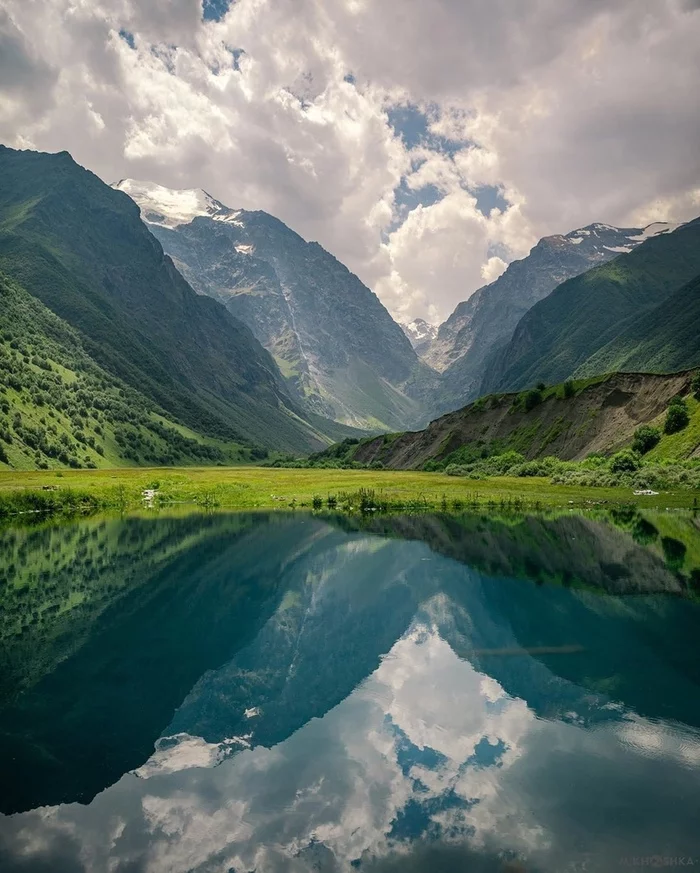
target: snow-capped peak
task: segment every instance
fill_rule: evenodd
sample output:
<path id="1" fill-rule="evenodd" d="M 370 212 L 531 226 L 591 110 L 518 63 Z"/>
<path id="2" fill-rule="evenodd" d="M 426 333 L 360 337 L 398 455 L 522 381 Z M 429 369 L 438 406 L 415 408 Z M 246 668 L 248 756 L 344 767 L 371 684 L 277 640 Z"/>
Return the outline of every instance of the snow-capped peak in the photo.
<path id="1" fill-rule="evenodd" d="M 399 323 L 404 332 L 414 346 L 428 342 L 436 338 L 438 330 L 437 326 L 429 323 L 421 318 L 417 318 L 408 323 Z"/>
<path id="2" fill-rule="evenodd" d="M 585 242 L 588 250 L 599 252 L 603 249 L 616 253 L 627 253 L 649 238 L 673 231 L 678 226 L 667 222 L 655 222 L 643 228 L 620 228 L 601 223 L 594 223 L 585 227 L 572 231 L 560 237 L 553 238 L 577 246 Z"/>
<path id="3" fill-rule="evenodd" d="M 123 179 L 112 187 L 124 192 L 134 200 L 141 210 L 142 218 L 149 223 L 171 228 L 190 223 L 194 218 L 202 216 L 237 224 L 242 224 L 238 219 L 240 212 L 229 209 L 202 189 L 190 189 L 176 190 L 152 183 L 128 179 Z"/>

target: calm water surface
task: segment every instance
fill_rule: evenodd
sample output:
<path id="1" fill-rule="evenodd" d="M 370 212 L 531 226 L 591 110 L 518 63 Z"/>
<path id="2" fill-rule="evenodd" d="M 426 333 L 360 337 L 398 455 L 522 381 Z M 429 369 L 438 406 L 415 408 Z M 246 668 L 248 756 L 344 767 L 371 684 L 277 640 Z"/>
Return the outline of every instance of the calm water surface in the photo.
<path id="1" fill-rule="evenodd" d="M 617 871 L 639 866 L 700 867 L 700 530 L 696 518 L 623 512 L 597 520 L 569 515 L 559 519 L 419 516 L 358 521 L 297 515 L 223 515 L 115 519 L 0 531 L 0 871 L 146 873 L 276 873 L 284 871 L 495 871 Z"/>

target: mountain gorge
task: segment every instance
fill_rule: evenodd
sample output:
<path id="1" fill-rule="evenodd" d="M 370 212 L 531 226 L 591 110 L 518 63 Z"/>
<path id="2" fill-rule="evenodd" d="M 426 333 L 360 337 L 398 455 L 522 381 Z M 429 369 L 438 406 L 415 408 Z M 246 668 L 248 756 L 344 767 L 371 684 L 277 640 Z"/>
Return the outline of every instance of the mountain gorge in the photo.
<path id="1" fill-rule="evenodd" d="M 111 188 L 64 153 L 48 154 L 0 148 L 0 243 L 0 464 L 17 468 L 256 462 L 274 451 L 300 457 L 347 438 L 355 444 L 365 431 L 392 431 L 392 436 L 359 443 L 354 460 L 412 467 L 448 455 L 458 443 L 491 441 L 539 457 L 547 446 L 566 459 L 624 444 L 630 427 L 650 412 L 639 397 L 658 389 L 640 373 L 686 371 L 700 364 L 700 341 L 695 327 L 700 311 L 700 218 L 676 228 L 661 222 L 639 229 L 598 224 L 542 239 L 525 259 L 511 263 L 501 277 L 462 303 L 439 329 L 419 318 L 399 326 L 372 291 L 317 243 L 309 243 L 267 212 L 230 209 L 200 189 L 179 191 L 126 179 Z M 539 410 L 523 410 L 502 392 L 530 388 L 539 383 L 551 385 Z M 557 381 L 594 379 L 600 397 L 582 391 L 556 405 Z M 612 409 L 635 407 L 628 420 L 619 419 L 601 442 L 586 416 L 608 421 Z M 484 402 L 441 417 L 480 395 Z M 425 426 L 435 416 L 427 431 L 396 437 L 396 433 Z M 492 416 L 475 431 L 478 416 L 486 407 Z M 520 448 L 520 425 L 533 431 Z M 604 382 L 600 376 L 613 373 L 624 383 Z M 618 374 L 637 373 L 638 387 Z"/>
<path id="2" fill-rule="evenodd" d="M 408 339 L 373 292 L 316 242 L 309 243 L 267 212 L 231 209 L 201 190 L 174 191 L 157 185 L 126 179 L 115 185 L 138 203 L 144 221 L 197 293 L 219 300 L 237 318 L 246 323 L 263 346 L 272 354 L 296 399 L 311 411 L 349 425 L 372 429 L 395 429 L 415 425 L 422 417 L 420 397 L 433 374 L 419 360 Z"/>
<path id="3" fill-rule="evenodd" d="M 469 299 L 459 304 L 450 317 L 440 327 L 434 340 L 420 351 L 425 361 L 442 374 L 437 404 L 434 412 L 444 413 L 478 397 L 482 392 L 482 382 L 494 357 L 510 340 L 520 320 L 535 304 L 544 299 L 561 283 L 634 249 L 646 239 L 669 232 L 672 227 L 661 221 L 644 228 L 618 228 L 598 223 L 561 235 L 553 235 L 541 239 L 526 258 L 512 262 L 497 280 L 475 292 Z"/>

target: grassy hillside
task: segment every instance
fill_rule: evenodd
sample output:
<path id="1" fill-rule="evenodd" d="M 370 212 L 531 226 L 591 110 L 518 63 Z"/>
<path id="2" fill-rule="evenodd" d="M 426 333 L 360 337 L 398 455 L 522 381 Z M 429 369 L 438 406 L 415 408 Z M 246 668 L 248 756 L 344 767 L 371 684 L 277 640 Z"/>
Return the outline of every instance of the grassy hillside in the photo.
<path id="1" fill-rule="evenodd" d="M 540 380 L 550 384 L 566 380 L 600 349 L 625 333 L 632 323 L 647 316 L 645 323 L 647 332 L 655 327 L 650 314 L 667 300 L 670 306 L 673 294 L 700 274 L 700 218 L 670 233 L 650 239 L 628 254 L 623 254 L 611 261 L 560 285 L 547 297 L 538 303 L 521 319 L 509 344 L 491 363 L 482 383 L 482 391 L 515 390 L 532 386 Z M 688 367 L 695 361 L 687 358 L 683 346 L 678 343 L 674 357 L 677 366 Z M 649 369 L 648 363 L 640 358 L 640 369 Z"/>
<path id="2" fill-rule="evenodd" d="M 14 151 L 0 146 L 0 269 L 75 329 L 87 353 L 103 369 L 139 391 L 175 419 L 193 430 L 224 440 L 257 442 L 269 447 L 303 452 L 328 442 L 327 436 L 305 420 L 290 398 L 275 363 L 248 329 L 215 301 L 196 295 L 140 220 L 139 209 L 123 192 L 115 191 L 75 163 L 66 152 L 54 155 Z"/>
<path id="3" fill-rule="evenodd" d="M 238 463 L 262 458 L 264 452 L 249 445 L 204 437 L 173 421 L 147 397 L 108 373 L 89 357 L 75 331 L 17 284 L 0 273 L 0 469 L 58 469 L 68 467 L 114 467 L 135 464 Z"/>
<path id="4" fill-rule="evenodd" d="M 615 374 L 513 394 L 492 395 L 434 421 L 424 431 L 385 435 L 353 443 L 346 441 L 316 457 L 383 466 L 394 469 L 418 469 L 437 464 L 442 468 L 452 464 L 464 465 L 508 452 L 518 452 L 527 460 L 551 456 L 566 460 L 582 459 L 592 453 L 610 453 L 630 443 L 636 428 L 645 423 L 662 424 L 670 400 L 677 395 L 689 395 L 692 372 L 683 372 L 671 375 Z M 664 436 L 649 457 L 687 458 L 698 452 L 700 435 L 696 430 L 697 400 L 688 398 L 691 423 L 679 433 Z"/>
<path id="5" fill-rule="evenodd" d="M 645 312 L 633 320 L 620 335 L 604 346 L 577 369 L 576 375 L 583 377 L 602 372 L 644 370 L 654 372 L 669 372 L 687 367 L 700 365 L 700 276 L 699 275 L 650 312 Z"/>

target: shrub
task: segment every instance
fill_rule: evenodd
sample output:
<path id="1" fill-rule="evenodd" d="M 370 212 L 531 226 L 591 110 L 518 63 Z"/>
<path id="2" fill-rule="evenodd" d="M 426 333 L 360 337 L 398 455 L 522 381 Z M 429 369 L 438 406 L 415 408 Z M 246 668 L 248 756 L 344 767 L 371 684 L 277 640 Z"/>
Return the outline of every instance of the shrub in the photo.
<path id="1" fill-rule="evenodd" d="M 631 473 L 637 471 L 641 466 L 641 460 L 638 453 L 632 450 L 622 450 L 614 455 L 610 462 L 610 471 L 617 474 L 622 473 Z"/>
<path id="2" fill-rule="evenodd" d="M 540 404 L 543 399 L 541 390 L 533 389 L 526 392 L 523 401 L 524 407 L 526 411 L 530 411 Z"/>
<path id="3" fill-rule="evenodd" d="M 700 370 L 695 373 L 691 382 L 691 389 L 695 398 L 700 400 Z"/>
<path id="4" fill-rule="evenodd" d="M 670 537 L 662 537 L 661 543 L 664 556 L 669 567 L 677 570 L 681 568 L 685 560 L 686 552 L 686 546 L 682 542 Z"/>
<path id="5" fill-rule="evenodd" d="M 553 456 L 549 456 L 542 459 L 527 461 L 519 465 L 512 467 L 509 472 L 511 476 L 526 477 L 543 477 L 552 476 L 562 468 L 563 464 L 559 459 Z"/>
<path id="6" fill-rule="evenodd" d="M 492 474 L 503 475 L 510 471 L 513 467 L 523 464 L 526 460 L 524 456 L 518 452 L 514 451 L 509 451 L 502 454 L 494 456 L 486 460 L 484 467 L 485 471 Z"/>
<path id="7" fill-rule="evenodd" d="M 671 402 L 668 409 L 664 425 L 664 433 L 669 434 L 677 433 L 685 428 L 689 422 L 689 416 L 686 402 L 681 397 L 674 397 Z"/>
<path id="8" fill-rule="evenodd" d="M 563 393 L 565 398 L 572 398 L 575 394 L 575 390 L 574 383 L 569 380 L 564 383 L 563 388 Z"/>
<path id="9" fill-rule="evenodd" d="M 661 433 L 659 429 L 655 427 L 647 425 L 643 425 L 635 430 L 632 445 L 632 449 L 642 455 L 647 453 L 657 445 L 661 437 Z"/>
<path id="10" fill-rule="evenodd" d="M 538 391 L 542 392 L 547 389 L 546 388 L 546 384 L 541 381 L 537 383 L 536 388 Z"/>

